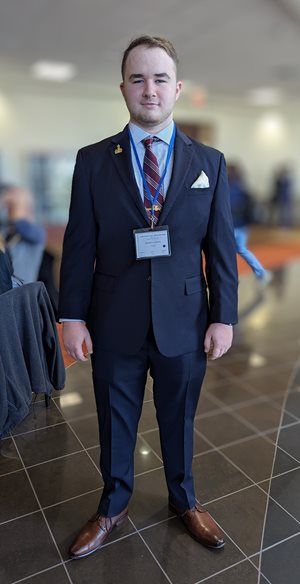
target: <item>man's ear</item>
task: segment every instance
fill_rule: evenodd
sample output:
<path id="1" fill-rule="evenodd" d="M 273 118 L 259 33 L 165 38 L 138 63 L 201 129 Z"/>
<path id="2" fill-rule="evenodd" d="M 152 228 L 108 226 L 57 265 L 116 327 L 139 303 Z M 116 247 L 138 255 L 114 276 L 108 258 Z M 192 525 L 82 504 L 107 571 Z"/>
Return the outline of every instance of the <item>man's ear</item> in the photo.
<path id="1" fill-rule="evenodd" d="M 176 86 L 176 102 L 182 90 L 182 81 L 177 81 Z"/>
<path id="2" fill-rule="evenodd" d="M 123 96 L 124 94 L 124 85 L 123 80 L 120 84 L 120 89 L 122 93 Z"/>

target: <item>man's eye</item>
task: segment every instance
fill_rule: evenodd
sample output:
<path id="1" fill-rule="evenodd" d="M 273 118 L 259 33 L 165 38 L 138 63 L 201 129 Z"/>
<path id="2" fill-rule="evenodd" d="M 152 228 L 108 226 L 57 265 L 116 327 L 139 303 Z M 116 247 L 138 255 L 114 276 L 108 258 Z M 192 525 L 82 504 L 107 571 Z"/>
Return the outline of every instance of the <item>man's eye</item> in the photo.
<path id="1" fill-rule="evenodd" d="M 133 84 L 137 84 L 142 83 L 143 80 L 139 79 L 140 80 L 135 80 L 134 79 Z"/>
<path id="2" fill-rule="evenodd" d="M 164 79 L 157 79 L 156 82 L 157 83 L 159 84 L 166 83 L 166 80 Z"/>

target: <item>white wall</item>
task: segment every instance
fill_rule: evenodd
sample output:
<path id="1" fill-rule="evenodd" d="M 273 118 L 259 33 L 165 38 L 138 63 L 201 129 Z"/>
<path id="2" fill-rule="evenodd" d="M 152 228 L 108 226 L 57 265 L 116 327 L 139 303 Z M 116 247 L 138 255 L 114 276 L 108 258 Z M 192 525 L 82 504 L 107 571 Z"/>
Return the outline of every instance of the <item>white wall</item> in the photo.
<path id="1" fill-rule="evenodd" d="M 201 109 L 190 108 L 185 110 L 178 105 L 177 116 L 186 121 L 191 120 L 209 121 L 216 126 L 216 139 L 215 146 L 225 153 L 227 159 L 237 159 L 242 162 L 249 184 L 258 197 L 264 199 L 269 197 L 273 173 L 276 166 L 283 162 L 289 162 L 292 166 L 295 178 L 295 194 L 300 200 L 300 105 L 266 110 L 244 106 L 238 103 L 223 101 L 223 104 L 212 99 L 212 103 Z"/>
<path id="2" fill-rule="evenodd" d="M 0 153 L 4 179 L 27 184 L 26 167 L 26 153 L 41 151 L 76 151 L 79 147 L 99 140 L 120 130 L 127 122 L 127 111 L 121 97 L 117 94 L 112 98 L 60 97 L 14 93 L 12 91 L 0 94 Z M 186 97 L 182 97 L 177 104 L 175 113 L 178 120 L 194 122 L 209 121 L 215 126 L 216 147 L 222 150 L 227 158 L 237 158 L 243 162 L 250 185 L 259 198 L 266 199 L 269 195 L 272 173 L 278 162 L 289 160 L 292 164 L 295 172 L 296 184 L 296 195 L 300 200 L 300 105 L 292 105 L 268 112 L 244 106 L 236 102 L 212 99 L 203 108 L 195 108 L 188 103 Z"/>

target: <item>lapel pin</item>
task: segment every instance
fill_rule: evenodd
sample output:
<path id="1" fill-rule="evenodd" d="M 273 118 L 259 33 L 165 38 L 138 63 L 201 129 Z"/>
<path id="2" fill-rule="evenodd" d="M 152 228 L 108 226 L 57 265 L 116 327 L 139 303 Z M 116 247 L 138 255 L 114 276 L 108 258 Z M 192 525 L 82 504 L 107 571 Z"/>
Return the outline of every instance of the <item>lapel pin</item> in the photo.
<path id="1" fill-rule="evenodd" d="M 115 154 L 119 154 L 123 152 L 123 149 L 120 145 L 119 143 L 114 151 Z"/>

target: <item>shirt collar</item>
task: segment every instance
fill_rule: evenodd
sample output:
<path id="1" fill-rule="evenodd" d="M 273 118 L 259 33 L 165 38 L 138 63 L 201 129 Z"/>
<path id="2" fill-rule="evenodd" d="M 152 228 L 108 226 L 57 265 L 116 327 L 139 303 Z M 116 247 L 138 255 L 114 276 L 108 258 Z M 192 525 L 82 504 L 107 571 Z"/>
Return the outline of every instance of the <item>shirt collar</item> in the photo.
<path id="1" fill-rule="evenodd" d="M 129 128 L 131 132 L 132 137 L 135 144 L 136 145 L 144 139 L 153 135 L 150 134 L 142 128 L 138 126 L 131 122 L 129 122 Z M 174 127 L 174 121 L 172 120 L 168 126 L 159 132 L 154 134 L 164 142 L 169 145 L 171 141 L 172 136 Z"/>

